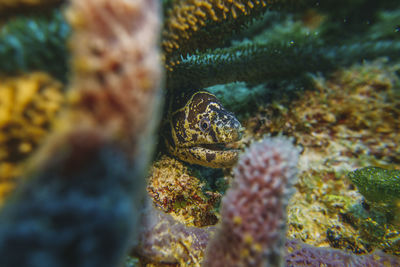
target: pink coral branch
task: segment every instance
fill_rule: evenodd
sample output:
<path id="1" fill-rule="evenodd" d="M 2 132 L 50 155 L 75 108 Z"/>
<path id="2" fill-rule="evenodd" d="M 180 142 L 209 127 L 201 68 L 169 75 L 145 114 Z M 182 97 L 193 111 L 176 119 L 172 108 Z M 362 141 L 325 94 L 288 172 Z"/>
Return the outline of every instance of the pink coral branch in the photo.
<path id="1" fill-rule="evenodd" d="M 299 150 L 289 140 L 282 137 L 276 138 L 266 138 L 260 142 L 254 143 L 249 148 L 240 158 L 237 166 L 234 171 L 235 175 L 233 185 L 227 192 L 222 202 L 221 214 L 222 220 L 217 233 L 208 246 L 203 266 L 263 266 L 266 262 L 277 266 L 282 264 L 283 247 L 285 234 L 286 216 L 285 212 L 288 199 L 292 190 L 292 185 L 296 177 Z"/>

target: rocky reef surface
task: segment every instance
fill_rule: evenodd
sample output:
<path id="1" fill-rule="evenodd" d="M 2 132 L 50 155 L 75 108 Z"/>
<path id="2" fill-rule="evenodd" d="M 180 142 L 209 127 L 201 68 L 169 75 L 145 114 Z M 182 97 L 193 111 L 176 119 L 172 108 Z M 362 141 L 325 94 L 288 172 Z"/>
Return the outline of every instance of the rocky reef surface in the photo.
<path id="1" fill-rule="evenodd" d="M 1 24 L 0 36 L 0 266 L 9 266 L 266 266 L 400 266 L 400 147 L 400 7 L 397 0 L 324 1 L 204 0 L 156 0 L 0 1 Z M 163 116 L 162 102 L 192 88 L 207 90 L 216 95 L 225 107 L 236 115 L 244 128 L 243 138 L 231 147 L 241 150 L 240 160 L 233 168 L 212 169 L 185 163 L 168 154 L 155 130 Z"/>

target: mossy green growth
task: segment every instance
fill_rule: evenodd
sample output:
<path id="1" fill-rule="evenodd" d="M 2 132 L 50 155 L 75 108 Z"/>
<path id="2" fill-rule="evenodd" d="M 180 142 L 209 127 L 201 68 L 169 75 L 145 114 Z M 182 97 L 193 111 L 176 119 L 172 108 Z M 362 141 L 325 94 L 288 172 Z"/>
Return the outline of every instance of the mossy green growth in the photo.
<path id="1" fill-rule="evenodd" d="M 14 17 L 5 23 L 0 29 L 0 73 L 10 75 L 21 72 L 44 71 L 49 73 L 61 80 L 66 80 L 68 69 L 67 65 L 68 57 L 68 52 L 66 42 L 71 30 L 63 16 L 61 10 L 56 9 L 49 13 L 26 16 L 18 16 Z"/>
<path id="2" fill-rule="evenodd" d="M 377 167 L 365 167 L 354 171 L 349 173 L 348 176 L 352 182 L 356 185 L 359 191 L 368 201 L 372 202 L 392 204 L 400 200 L 400 170 L 390 170 L 384 169 Z"/>

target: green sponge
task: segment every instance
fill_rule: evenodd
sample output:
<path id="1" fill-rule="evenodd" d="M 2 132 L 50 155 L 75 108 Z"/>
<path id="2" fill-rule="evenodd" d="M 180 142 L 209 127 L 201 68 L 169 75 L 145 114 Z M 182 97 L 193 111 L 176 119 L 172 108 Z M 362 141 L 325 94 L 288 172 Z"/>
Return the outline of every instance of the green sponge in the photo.
<path id="1" fill-rule="evenodd" d="M 354 171 L 349 173 L 348 175 L 351 180 L 357 187 L 361 194 L 369 201 L 373 202 L 377 202 L 391 204 L 395 202 L 400 200 L 400 170 L 388 170 L 377 167 L 365 167 Z"/>

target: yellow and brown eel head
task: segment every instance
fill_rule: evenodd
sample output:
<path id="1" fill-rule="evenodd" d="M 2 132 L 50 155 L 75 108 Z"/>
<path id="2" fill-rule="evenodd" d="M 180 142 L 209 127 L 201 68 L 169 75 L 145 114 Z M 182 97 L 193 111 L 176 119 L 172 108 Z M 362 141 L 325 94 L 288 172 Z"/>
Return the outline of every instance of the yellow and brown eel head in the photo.
<path id="1" fill-rule="evenodd" d="M 223 168 L 233 166 L 237 160 L 239 151 L 235 149 L 230 149 L 229 146 L 241 138 L 241 124 L 232 113 L 226 110 L 219 101 L 216 96 L 206 91 L 198 91 L 191 95 L 184 106 L 172 112 L 169 117 L 169 127 L 170 135 L 166 139 L 167 147 L 171 154 L 182 160 L 192 164 L 196 164 L 214 168 Z"/>

